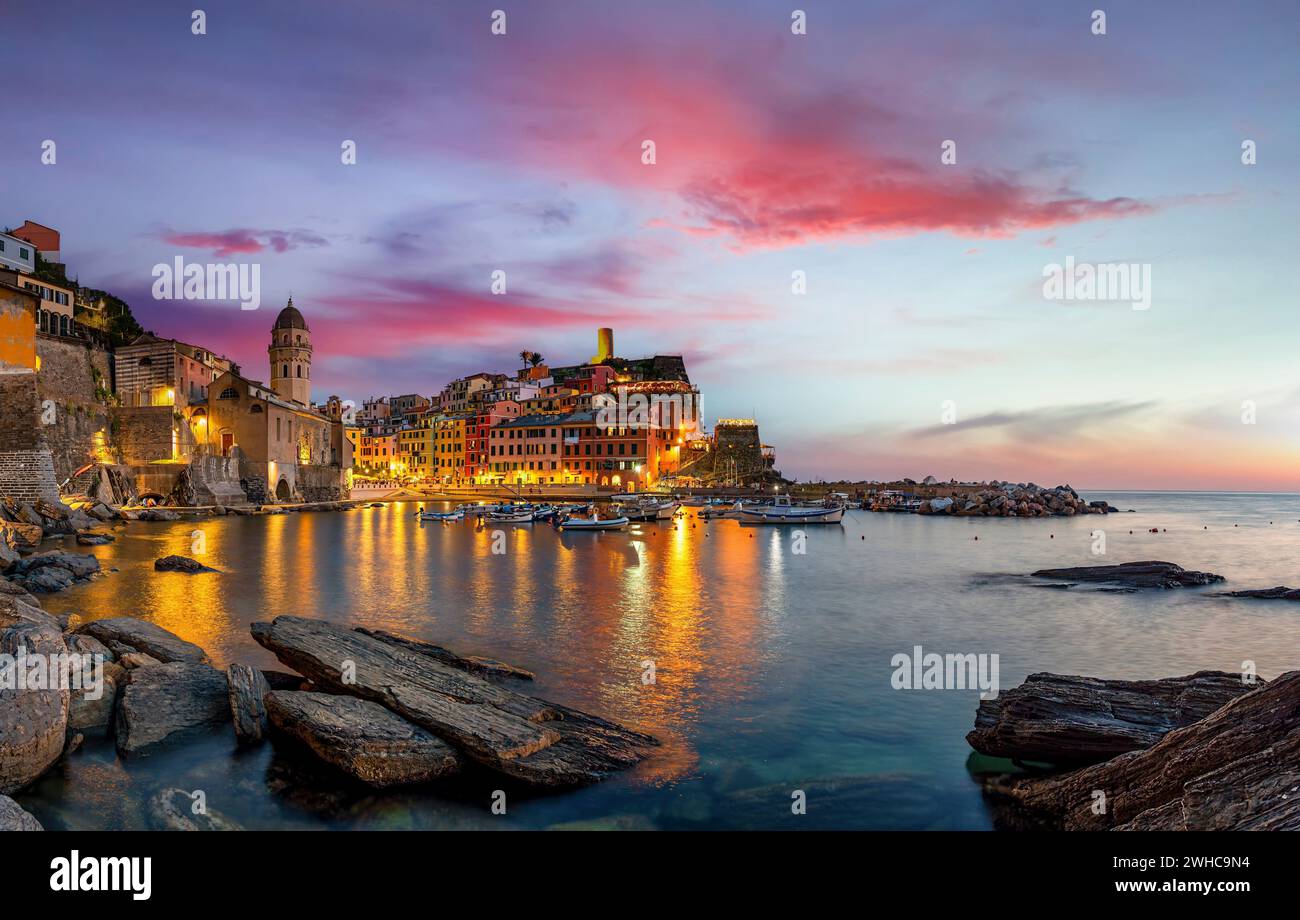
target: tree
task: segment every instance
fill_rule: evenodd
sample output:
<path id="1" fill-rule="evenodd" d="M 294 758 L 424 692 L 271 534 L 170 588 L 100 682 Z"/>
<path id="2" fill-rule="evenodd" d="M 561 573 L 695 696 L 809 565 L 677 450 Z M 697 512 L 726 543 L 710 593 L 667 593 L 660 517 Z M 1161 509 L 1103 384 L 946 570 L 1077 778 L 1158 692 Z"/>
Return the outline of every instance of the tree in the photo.
<path id="1" fill-rule="evenodd" d="M 544 357 L 538 352 L 531 352 L 527 360 L 528 360 L 532 367 L 535 367 L 542 363 Z"/>

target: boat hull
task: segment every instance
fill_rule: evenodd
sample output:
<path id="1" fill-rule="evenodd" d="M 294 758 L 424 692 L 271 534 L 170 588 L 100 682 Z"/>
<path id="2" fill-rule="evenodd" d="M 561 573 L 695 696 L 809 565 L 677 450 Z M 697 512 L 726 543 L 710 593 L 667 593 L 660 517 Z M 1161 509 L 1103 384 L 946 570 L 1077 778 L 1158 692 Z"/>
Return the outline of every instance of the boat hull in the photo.
<path id="1" fill-rule="evenodd" d="M 769 524 L 836 524 L 842 522 L 844 511 L 842 507 L 827 509 L 771 508 L 739 509 L 738 518 L 742 523 Z"/>
<path id="2" fill-rule="evenodd" d="M 562 531 L 587 531 L 620 530 L 626 527 L 630 521 L 625 517 L 601 520 L 579 519 L 572 519 L 562 522 L 559 526 Z"/>

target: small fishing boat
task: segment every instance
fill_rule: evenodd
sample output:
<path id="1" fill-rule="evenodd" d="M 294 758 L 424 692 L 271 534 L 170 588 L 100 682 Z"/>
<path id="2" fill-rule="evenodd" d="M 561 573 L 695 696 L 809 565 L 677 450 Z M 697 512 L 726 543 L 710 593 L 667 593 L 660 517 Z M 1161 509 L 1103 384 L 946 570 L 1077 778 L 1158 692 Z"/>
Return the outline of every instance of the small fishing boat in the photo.
<path id="1" fill-rule="evenodd" d="M 705 497 L 691 497 L 681 500 L 681 506 L 686 507 L 694 508 L 705 507 L 709 502 Z"/>
<path id="2" fill-rule="evenodd" d="M 657 509 L 652 507 L 648 507 L 636 505 L 622 506 L 618 509 L 620 514 L 633 522 L 645 522 L 657 520 Z"/>
<path id="3" fill-rule="evenodd" d="M 560 522 L 559 526 L 562 531 L 587 531 L 620 530 L 626 527 L 629 523 L 629 519 L 625 516 L 601 519 L 597 518 L 584 518 L 570 517 Z"/>
<path id="4" fill-rule="evenodd" d="M 782 495 L 776 497 L 770 505 L 758 506 L 741 506 L 738 511 L 741 523 L 774 524 L 832 524 L 841 523 L 844 512 L 844 505 L 836 505 L 820 507 L 799 507 L 792 504 L 788 496 Z"/>
<path id="5" fill-rule="evenodd" d="M 470 515 L 480 515 L 497 512 L 508 506 L 501 506 L 496 504 L 480 503 L 465 503 L 458 506 L 454 511 Z"/>
<path id="6" fill-rule="evenodd" d="M 657 519 L 664 520 L 673 518 L 679 506 L 678 502 L 672 501 L 658 503 L 648 503 L 648 507 L 653 507 L 656 513 Z"/>
<path id="7" fill-rule="evenodd" d="M 521 509 L 513 509 L 509 511 L 493 512 L 486 514 L 487 520 L 492 523 L 513 523 L 517 524 L 532 523 L 535 519 L 535 511 L 529 507 Z"/>
<path id="8" fill-rule="evenodd" d="M 464 520 L 465 515 L 463 511 L 458 509 L 450 512 L 436 512 L 420 510 L 416 512 L 417 516 L 420 521 L 430 521 L 453 522 Z"/>

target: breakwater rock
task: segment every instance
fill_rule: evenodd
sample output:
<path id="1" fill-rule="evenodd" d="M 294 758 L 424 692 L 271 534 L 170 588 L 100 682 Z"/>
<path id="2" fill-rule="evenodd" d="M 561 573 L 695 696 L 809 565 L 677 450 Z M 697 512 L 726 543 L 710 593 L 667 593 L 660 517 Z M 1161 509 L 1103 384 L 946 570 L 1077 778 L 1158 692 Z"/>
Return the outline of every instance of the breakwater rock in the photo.
<path id="1" fill-rule="evenodd" d="M 1068 485 L 1046 488 L 1033 484 L 996 483 L 981 491 L 923 500 L 917 509 L 917 513 L 966 517 L 974 516 L 995 517 L 1041 517 L 1107 513 L 1116 510 L 1105 502 L 1086 502 Z M 870 510 L 892 510 L 889 506 L 873 504 Z"/>
<path id="2" fill-rule="evenodd" d="M 1225 581 L 1224 577 L 1214 573 L 1186 570 L 1173 563 L 1161 561 L 1140 561 L 1111 565 L 1072 567 L 1040 570 L 1033 572 L 1032 576 L 1067 581 L 1109 584 L 1132 588 L 1154 588 L 1169 589 L 1182 587 L 1201 586 Z"/>

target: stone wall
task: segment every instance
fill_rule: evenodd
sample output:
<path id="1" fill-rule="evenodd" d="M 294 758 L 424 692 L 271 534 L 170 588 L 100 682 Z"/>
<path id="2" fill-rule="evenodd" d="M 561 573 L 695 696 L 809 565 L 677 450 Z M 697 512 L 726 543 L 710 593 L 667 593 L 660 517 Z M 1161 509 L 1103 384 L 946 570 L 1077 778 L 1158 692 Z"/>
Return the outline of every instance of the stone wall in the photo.
<path id="1" fill-rule="evenodd" d="M 34 450 L 39 446 L 37 424 L 36 373 L 0 373 L 0 452 Z"/>
<path id="2" fill-rule="evenodd" d="M 0 497 L 20 502 L 32 502 L 39 499 L 58 504 L 59 494 L 50 452 L 46 450 L 21 450 L 17 451 L 0 451 Z"/>
<path id="3" fill-rule="evenodd" d="M 312 502 L 339 500 L 343 498 L 340 467 L 336 465 L 299 465 L 297 469 L 297 490 L 303 501 Z"/>
<path id="4" fill-rule="evenodd" d="M 116 408 L 112 414 L 113 441 L 124 462 L 131 465 L 139 465 L 173 458 L 173 434 L 175 421 L 172 407 L 168 406 L 135 408 Z"/>
<path id="5" fill-rule="evenodd" d="M 105 451 L 112 452 L 113 438 L 107 406 L 100 400 L 111 388 L 110 354 L 105 349 L 76 340 L 37 335 L 36 348 L 42 366 L 37 376 L 37 399 L 41 422 L 37 433 L 52 453 L 56 478 L 62 482 L 89 461 L 104 458 Z"/>
<path id="6" fill-rule="evenodd" d="M 75 339 L 54 337 L 42 334 L 37 336 L 36 350 L 41 362 L 39 386 L 41 399 L 52 399 L 59 403 L 73 402 L 102 404 L 96 387 L 110 393 L 112 385 L 110 353 L 101 347 L 91 345 Z"/>

